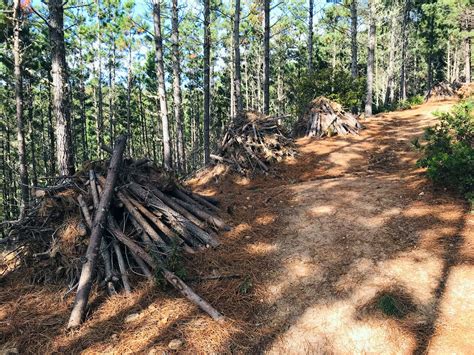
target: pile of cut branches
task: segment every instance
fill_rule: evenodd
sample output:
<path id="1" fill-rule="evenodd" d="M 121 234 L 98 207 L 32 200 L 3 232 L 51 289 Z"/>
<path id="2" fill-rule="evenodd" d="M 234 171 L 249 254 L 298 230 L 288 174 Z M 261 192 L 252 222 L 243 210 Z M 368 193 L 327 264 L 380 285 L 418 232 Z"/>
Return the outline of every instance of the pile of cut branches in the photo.
<path id="1" fill-rule="evenodd" d="M 277 117 L 267 116 L 261 113 L 254 111 L 243 111 L 232 121 L 221 143 L 217 154 L 212 154 L 211 158 L 218 162 L 230 165 L 233 169 L 242 174 L 247 174 L 257 171 L 269 172 L 271 163 L 280 161 L 289 156 L 294 156 L 296 151 L 293 144 L 292 140 L 287 137 L 281 125 L 281 120 L 285 117 Z"/>
<path id="2" fill-rule="evenodd" d="M 459 85 L 458 87 L 457 94 L 461 99 L 465 99 L 468 98 L 474 94 L 474 83 L 469 83 L 467 84 Z"/>
<path id="3" fill-rule="evenodd" d="M 446 82 L 440 82 L 431 88 L 431 89 L 428 93 L 425 98 L 426 101 L 439 101 L 449 99 L 455 97 L 457 97 L 457 91 L 459 87 L 457 84 L 453 84 Z"/>
<path id="4" fill-rule="evenodd" d="M 198 295 L 170 270 L 170 263 L 181 253 L 192 253 L 219 245 L 216 233 L 229 228 L 218 215 L 219 209 L 215 200 L 195 194 L 177 183 L 172 175 L 160 169 L 147 159 L 135 160 L 122 157 L 127 138 L 121 137 L 117 140 L 110 160 L 89 163 L 85 168 L 56 186 L 34 191 L 40 202 L 24 219 L 11 226 L 8 239 L 12 244 L 21 245 L 23 266 L 29 268 L 35 276 L 37 282 L 62 281 L 69 284 L 69 292 L 78 289 L 68 327 L 77 327 L 84 318 L 90 291 L 94 281 L 111 295 L 121 291 L 129 294 L 132 288 L 132 275 L 138 274 L 154 281 L 156 275 L 167 281 L 192 302 L 200 307 L 216 320 L 222 320 L 220 313 Z"/>
<path id="5" fill-rule="evenodd" d="M 295 135 L 301 137 L 305 136 L 312 137 L 318 137 L 331 136 L 337 134 L 343 135 L 350 134 L 357 134 L 363 127 L 355 116 L 351 113 L 344 111 L 341 105 L 323 96 L 321 96 L 311 101 L 306 111 L 299 119 L 296 123 L 294 130 Z"/>

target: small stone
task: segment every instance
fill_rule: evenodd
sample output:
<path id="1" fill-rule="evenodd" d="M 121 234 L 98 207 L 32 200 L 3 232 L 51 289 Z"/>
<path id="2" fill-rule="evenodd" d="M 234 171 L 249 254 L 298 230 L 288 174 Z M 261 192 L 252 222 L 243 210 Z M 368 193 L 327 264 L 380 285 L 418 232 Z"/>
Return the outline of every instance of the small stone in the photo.
<path id="1" fill-rule="evenodd" d="M 181 348 L 183 344 L 183 341 L 179 339 L 174 339 L 170 341 L 168 345 L 168 348 L 172 350 L 177 350 Z"/>
<path id="2" fill-rule="evenodd" d="M 133 313 L 129 315 L 125 318 L 124 322 L 127 323 L 129 323 L 134 321 L 138 319 L 139 318 L 139 314 L 137 313 Z"/>
<path id="3" fill-rule="evenodd" d="M 252 238 L 251 237 L 250 235 L 246 235 L 244 238 L 248 240 Z"/>
<path id="4" fill-rule="evenodd" d="M 119 336 L 118 338 L 118 334 L 112 334 L 111 339 L 114 341 L 118 340 Z"/>

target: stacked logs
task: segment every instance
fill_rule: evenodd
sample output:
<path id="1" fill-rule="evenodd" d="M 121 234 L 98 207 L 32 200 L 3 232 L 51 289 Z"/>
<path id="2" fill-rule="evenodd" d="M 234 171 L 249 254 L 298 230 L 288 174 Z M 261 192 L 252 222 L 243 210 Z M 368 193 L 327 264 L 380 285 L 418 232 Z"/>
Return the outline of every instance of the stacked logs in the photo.
<path id="1" fill-rule="evenodd" d="M 281 124 L 284 117 L 267 116 L 261 113 L 254 111 L 243 111 L 237 115 L 230 125 L 221 143 L 217 154 L 211 154 L 211 158 L 220 163 L 226 164 L 239 173 L 247 175 L 256 171 L 265 172 L 269 172 L 271 164 L 280 161 L 289 156 L 294 156 L 296 151 L 292 141 L 285 134 Z"/>
<path id="2" fill-rule="evenodd" d="M 457 91 L 459 87 L 456 83 L 452 84 L 445 82 L 440 82 L 431 88 L 425 97 L 425 101 L 439 101 L 449 99 L 457 96 Z"/>
<path id="3" fill-rule="evenodd" d="M 157 167 L 147 159 L 135 160 L 122 157 L 125 146 L 126 138 L 121 136 L 116 142 L 108 168 L 104 169 L 107 162 L 95 162 L 57 186 L 36 191 L 36 196 L 41 196 L 47 206 L 49 201 L 67 199 L 74 201 L 69 207 L 76 215 L 67 212 L 68 208 L 58 211 L 54 206 L 60 206 L 57 202 L 46 209 L 48 216 L 40 209 L 28 215 L 23 226 L 21 221 L 13 227 L 10 236 L 18 242 L 25 243 L 21 236 L 34 229 L 40 225 L 43 229 L 49 221 L 55 221 L 55 227 L 62 216 L 61 227 L 56 227 L 53 235 L 49 232 L 50 245 L 46 252 L 34 253 L 33 258 L 50 258 L 51 274 L 58 271 L 57 259 L 70 259 L 62 263 L 61 268 L 73 265 L 67 272 L 70 291 L 77 289 L 74 305 L 67 328 L 77 327 L 84 319 L 90 291 L 95 280 L 111 295 L 121 290 L 128 294 L 132 288 L 130 273 L 136 273 L 152 280 L 158 275 L 167 281 L 183 295 L 210 315 L 215 320 L 223 320 L 221 314 L 197 294 L 169 269 L 169 260 L 175 257 L 177 253 L 193 253 L 218 245 L 217 232 L 230 229 L 218 215 L 220 211 L 215 200 L 195 194 L 177 183 L 171 175 Z M 85 229 L 72 241 L 76 244 L 68 250 L 57 245 L 66 244 L 66 236 L 61 241 L 60 231 L 77 216 L 81 219 Z M 39 239 L 35 237 L 26 239 L 33 245 Z"/>
<path id="4" fill-rule="evenodd" d="M 341 105 L 323 96 L 321 96 L 311 101 L 306 111 L 299 119 L 296 123 L 294 130 L 295 135 L 299 137 L 307 136 L 308 137 L 318 137 L 331 136 L 337 134 L 341 135 L 352 134 L 358 134 L 359 130 L 363 128 L 360 123 L 354 115 L 348 112 L 344 111 Z"/>

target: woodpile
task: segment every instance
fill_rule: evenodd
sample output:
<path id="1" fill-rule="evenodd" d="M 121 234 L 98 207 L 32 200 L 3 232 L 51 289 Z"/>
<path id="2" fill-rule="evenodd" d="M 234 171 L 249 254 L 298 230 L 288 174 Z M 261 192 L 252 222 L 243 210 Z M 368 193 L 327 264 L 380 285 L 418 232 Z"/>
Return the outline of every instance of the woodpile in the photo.
<path id="1" fill-rule="evenodd" d="M 189 300 L 197 305 L 215 319 L 222 320 L 222 315 L 198 295 L 172 271 L 170 262 L 183 253 L 193 253 L 220 245 L 216 234 L 229 228 L 218 215 L 220 211 L 216 200 L 195 194 L 182 186 L 168 173 L 160 169 L 147 159 L 137 160 L 122 157 L 125 148 L 126 138 L 122 136 L 117 140 L 110 161 L 91 162 L 86 168 L 56 186 L 39 190 L 34 194 L 41 199 L 38 207 L 32 210 L 25 219 L 11 226 L 8 240 L 28 251 L 23 253 L 23 263 L 36 275 L 41 274 L 44 281 L 61 280 L 69 285 L 69 292 L 77 291 L 73 308 L 67 328 L 77 327 L 84 319 L 92 285 L 96 282 L 99 288 L 105 290 L 110 294 L 121 292 L 129 293 L 133 286 L 131 276 L 140 275 L 151 280 L 157 277 L 167 281 Z"/>
<path id="2" fill-rule="evenodd" d="M 341 135 L 352 134 L 358 134 L 363 127 L 358 120 L 355 115 L 344 110 L 341 105 L 323 96 L 320 96 L 310 102 L 309 106 L 305 112 L 296 123 L 294 131 L 295 135 L 300 137 L 304 136 L 311 137 L 318 137 L 331 136 L 337 134 Z"/>
<path id="3" fill-rule="evenodd" d="M 457 95 L 462 99 L 464 99 L 468 98 L 474 94 L 474 83 L 470 83 L 468 84 L 460 85 L 460 86 L 457 90 Z"/>
<path id="4" fill-rule="evenodd" d="M 457 96 L 457 91 L 458 87 L 454 84 L 449 83 L 445 82 L 440 82 L 431 88 L 431 89 L 427 94 L 425 98 L 425 101 L 440 101 L 452 98 Z"/>
<path id="5" fill-rule="evenodd" d="M 228 164 L 236 171 L 242 174 L 248 174 L 257 171 L 269 172 L 272 163 L 282 161 L 285 157 L 294 156 L 296 152 L 292 140 L 288 138 L 282 127 L 281 122 L 285 117 L 277 117 L 267 116 L 261 113 L 253 111 L 243 111 L 232 121 L 221 143 L 217 154 L 212 154 L 211 158 L 220 163 Z"/>

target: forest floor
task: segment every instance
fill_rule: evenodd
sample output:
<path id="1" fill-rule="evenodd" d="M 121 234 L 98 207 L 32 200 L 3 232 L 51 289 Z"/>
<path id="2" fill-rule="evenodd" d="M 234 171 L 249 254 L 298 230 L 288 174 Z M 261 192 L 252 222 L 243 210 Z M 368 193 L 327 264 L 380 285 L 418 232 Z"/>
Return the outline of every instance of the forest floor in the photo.
<path id="1" fill-rule="evenodd" d="M 297 141 L 299 155 L 276 166 L 276 175 L 249 179 L 231 175 L 219 175 L 217 170 L 201 174 L 189 184 L 202 193 L 216 196 L 230 215 L 235 228 L 221 237 L 221 247 L 186 259 L 193 277 L 216 275 L 235 275 L 221 280 L 190 281 L 190 285 L 228 318 L 225 325 L 217 324 L 172 291 L 164 292 L 145 283 L 130 296 L 111 296 L 95 307 L 89 318 L 77 332 L 64 331 L 73 295 L 62 297 L 64 289 L 47 286 L 32 286 L 18 278 L 2 281 L 0 295 L 0 348 L 17 348 L 22 353 L 114 353 L 135 352 L 149 354 L 172 352 L 167 345 L 174 339 L 181 340 L 178 351 L 190 353 L 220 352 L 273 353 L 473 353 L 474 346 L 474 215 L 468 213 L 468 206 L 461 198 L 430 184 L 423 171 L 414 165 L 420 154 L 412 148 L 412 140 L 422 135 L 424 128 L 437 122 L 430 112 L 449 109 L 454 102 L 445 101 L 425 104 L 410 110 L 381 114 L 362 123 L 367 127 L 359 136 L 335 137 L 322 140 L 302 139 Z"/>

